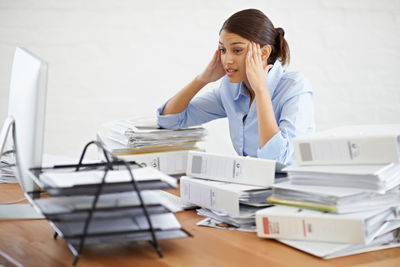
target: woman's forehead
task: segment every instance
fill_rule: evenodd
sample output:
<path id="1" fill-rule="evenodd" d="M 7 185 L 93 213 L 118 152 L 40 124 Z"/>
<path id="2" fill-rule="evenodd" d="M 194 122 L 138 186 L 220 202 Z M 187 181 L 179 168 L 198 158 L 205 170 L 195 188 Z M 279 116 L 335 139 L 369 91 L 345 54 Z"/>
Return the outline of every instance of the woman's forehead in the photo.
<path id="1" fill-rule="evenodd" d="M 250 41 L 237 34 L 225 31 L 226 30 L 223 30 L 220 35 L 219 43 L 224 46 L 242 44 L 248 44 L 249 42 Z"/>

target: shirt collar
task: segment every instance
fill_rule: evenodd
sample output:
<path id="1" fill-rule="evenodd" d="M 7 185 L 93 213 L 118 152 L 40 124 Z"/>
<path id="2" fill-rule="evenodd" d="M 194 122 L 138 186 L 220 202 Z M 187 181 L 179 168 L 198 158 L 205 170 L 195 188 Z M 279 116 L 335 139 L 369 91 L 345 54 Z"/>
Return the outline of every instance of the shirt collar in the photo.
<path id="1" fill-rule="evenodd" d="M 284 72 L 284 71 L 281 64 L 279 60 L 276 60 L 268 74 L 267 77 L 266 81 L 270 94 L 271 98 L 273 96 L 279 82 Z"/>
<path id="2" fill-rule="evenodd" d="M 279 60 L 276 60 L 272 67 L 267 76 L 266 81 L 270 94 L 271 98 L 272 97 L 277 86 L 282 76 L 284 71 L 281 64 Z M 237 92 L 234 98 L 234 101 L 238 100 L 241 95 L 249 96 L 249 93 L 246 86 L 245 86 L 244 82 L 240 82 L 242 83 L 238 83 L 237 90 Z"/>
<path id="3" fill-rule="evenodd" d="M 244 82 L 240 82 L 239 84 L 238 82 L 237 91 L 238 89 L 236 96 L 234 97 L 234 101 L 238 100 L 241 95 L 248 96 L 249 96 L 249 93 L 247 88 Z"/>

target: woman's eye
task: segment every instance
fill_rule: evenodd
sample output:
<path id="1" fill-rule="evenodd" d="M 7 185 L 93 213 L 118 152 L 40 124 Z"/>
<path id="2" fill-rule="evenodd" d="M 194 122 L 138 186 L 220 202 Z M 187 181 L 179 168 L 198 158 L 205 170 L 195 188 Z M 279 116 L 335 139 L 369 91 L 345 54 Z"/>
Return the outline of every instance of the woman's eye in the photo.
<path id="1" fill-rule="evenodd" d="M 226 50 L 224 48 L 220 48 L 219 50 L 221 53 L 225 53 Z"/>
<path id="2" fill-rule="evenodd" d="M 234 49 L 234 51 L 233 49 L 234 53 L 239 53 L 243 51 L 243 49 Z"/>

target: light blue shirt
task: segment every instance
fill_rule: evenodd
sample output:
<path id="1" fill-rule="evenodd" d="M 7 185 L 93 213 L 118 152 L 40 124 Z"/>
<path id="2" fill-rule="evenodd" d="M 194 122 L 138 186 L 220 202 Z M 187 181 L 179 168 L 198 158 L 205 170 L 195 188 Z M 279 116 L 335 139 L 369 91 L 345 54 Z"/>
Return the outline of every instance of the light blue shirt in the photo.
<path id="1" fill-rule="evenodd" d="M 176 114 L 160 115 L 166 103 L 156 111 L 159 127 L 171 129 L 182 128 L 202 124 L 215 119 L 227 117 L 229 121 L 230 136 L 234 147 L 237 153 L 242 156 L 248 156 L 275 160 L 287 164 L 294 164 L 294 151 L 291 139 L 315 131 L 313 93 L 309 82 L 301 73 L 284 70 L 277 59 L 267 76 L 266 82 L 269 89 L 276 120 L 280 129 L 266 144 L 260 147 L 259 143 L 256 99 L 254 99 L 250 107 L 250 95 L 244 83 L 230 83 L 227 76 L 223 77 L 219 88 L 214 89 L 192 99 L 188 106 L 183 112 Z M 242 120 L 246 114 L 246 120 Z"/>

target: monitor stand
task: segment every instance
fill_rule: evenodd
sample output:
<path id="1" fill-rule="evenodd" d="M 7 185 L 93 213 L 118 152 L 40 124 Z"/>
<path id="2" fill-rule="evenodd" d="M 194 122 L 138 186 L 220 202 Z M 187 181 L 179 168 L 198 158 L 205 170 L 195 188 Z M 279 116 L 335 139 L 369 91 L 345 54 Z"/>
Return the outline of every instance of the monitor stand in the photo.
<path id="1" fill-rule="evenodd" d="M 0 221 L 4 219 L 8 219 L 12 220 L 19 219 L 40 219 L 45 218 L 40 214 L 33 208 L 31 204 L 12 204 L 4 201 L 0 201 Z M 3 125 L 0 135 L 0 158 L 2 157 L 4 149 L 6 146 L 7 138 L 12 128 L 12 135 L 14 143 L 15 141 L 15 120 L 11 117 L 7 117 Z M 19 176 L 19 171 L 17 171 L 16 176 Z M 17 180 L 19 181 L 23 180 L 17 177 Z"/>

